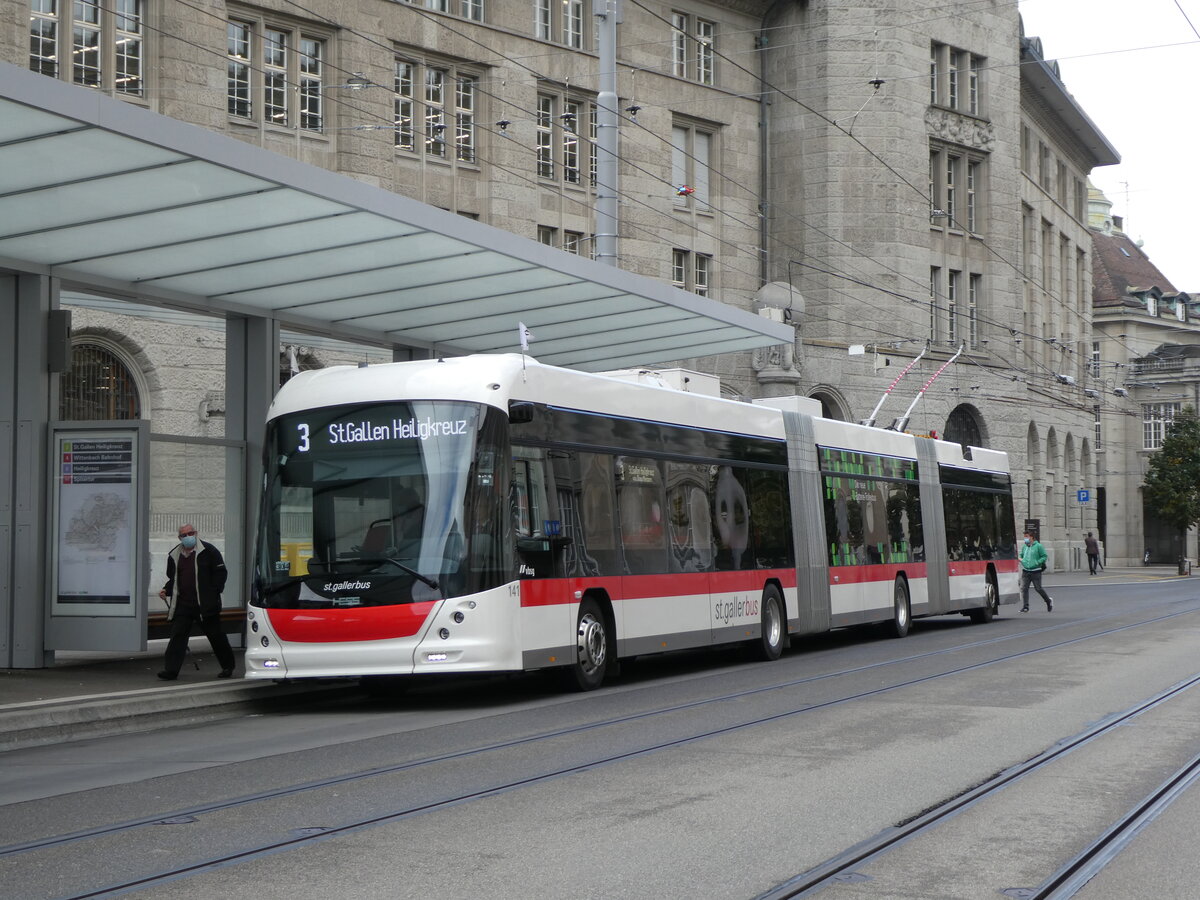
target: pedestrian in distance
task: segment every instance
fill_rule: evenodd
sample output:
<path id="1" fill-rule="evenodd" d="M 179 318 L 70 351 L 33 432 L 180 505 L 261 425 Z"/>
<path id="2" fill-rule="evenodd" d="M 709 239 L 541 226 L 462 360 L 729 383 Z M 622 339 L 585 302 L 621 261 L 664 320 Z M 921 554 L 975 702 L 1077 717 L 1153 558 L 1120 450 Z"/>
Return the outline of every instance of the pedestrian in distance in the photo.
<path id="1" fill-rule="evenodd" d="M 1084 541 L 1085 545 L 1085 551 L 1088 559 L 1089 571 L 1090 575 L 1096 575 L 1098 571 L 1100 553 L 1098 544 L 1092 532 L 1089 531 Z"/>
<path id="2" fill-rule="evenodd" d="M 1023 605 L 1020 612 L 1029 611 L 1028 597 L 1031 584 L 1044 601 L 1048 611 L 1053 611 L 1053 602 L 1042 586 L 1042 573 L 1046 567 L 1047 555 L 1045 549 L 1030 531 L 1026 531 L 1019 555 L 1021 568 L 1020 579 L 1020 593 Z"/>
<path id="3" fill-rule="evenodd" d="M 164 659 L 164 670 L 158 673 L 157 678 L 170 681 L 177 678 L 185 656 L 193 627 L 198 624 L 208 640 L 221 667 L 218 678 L 230 678 L 234 671 L 235 656 L 220 622 L 221 596 L 228 574 L 221 552 L 212 544 L 199 539 L 195 526 L 186 523 L 178 531 L 179 543 L 169 553 L 166 567 L 167 581 L 159 595 L 168 605 L 168 617 L 171 627 Z"/>

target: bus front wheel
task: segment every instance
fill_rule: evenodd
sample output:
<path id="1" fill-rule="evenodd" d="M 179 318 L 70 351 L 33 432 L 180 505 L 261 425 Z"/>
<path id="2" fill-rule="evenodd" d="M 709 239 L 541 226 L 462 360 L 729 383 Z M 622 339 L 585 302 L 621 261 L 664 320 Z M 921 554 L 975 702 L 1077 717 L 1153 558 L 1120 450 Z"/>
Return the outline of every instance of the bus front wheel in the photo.
<path id="1" fill-rule="evenodd" d="M 575 660 L 568 668 L 568 684 L 578 691 L 589 691 L 599 687 L 604 680 L 609 664 L 609 640 L 604 618 L 599 604 L 589 597 L 580 604 L 577 621 Z"/>
<path id="2" fill-rule="evenodd" d="M 894 589 L 894 614 L 888 630 L 893 637 L 902 638 L 908 634 L 911 623 L 911 610 L 909 594 L 906 581 L 903 577 L 896 577 Z"/>
<path id="3" fill-rule="evenodd" d="M 751 650 L 755 659 L 762 661 L 774 661 L 782 655 L 786 629 L 783 599 L 777 587 L 769 584 L 765 589 L 762 597 L 761 628 L 760 637 L 751 643 Z"/>

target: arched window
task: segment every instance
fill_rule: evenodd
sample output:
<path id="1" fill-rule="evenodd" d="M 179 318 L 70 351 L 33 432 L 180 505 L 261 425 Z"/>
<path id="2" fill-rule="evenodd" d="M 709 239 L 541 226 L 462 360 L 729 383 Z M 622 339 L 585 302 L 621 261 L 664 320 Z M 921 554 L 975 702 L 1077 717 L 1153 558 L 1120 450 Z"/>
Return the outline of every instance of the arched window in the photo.
<path id="1" fill-rule="evenodd" d="M 141 415 L 141 405 L 135 380 L 125 363 L 110 350 L 97 344 L 81 343 L 72 347 L 71 368 L 61 379 L 60 419 L 65 420 L 121 420 L 138 419 Z"/>

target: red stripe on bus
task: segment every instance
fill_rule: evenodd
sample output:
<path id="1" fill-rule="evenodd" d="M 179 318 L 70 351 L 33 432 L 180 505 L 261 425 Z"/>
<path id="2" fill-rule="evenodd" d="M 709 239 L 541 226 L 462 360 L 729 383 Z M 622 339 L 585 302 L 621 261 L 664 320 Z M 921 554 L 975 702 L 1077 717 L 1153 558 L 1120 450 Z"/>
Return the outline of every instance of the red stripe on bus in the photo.
<path id="1" fill-rule="evenodd" d="M 344 609 L 312 609 L 308 610 L 266 609 L 272 628 L 281 640 L 300 643 L 324 643 L 385 640 L 412 636 L 420 630 L 437 601 Z"/>
<path id="2" fill-rule="evenodd" d="M 909 578 L 925 578 L 927 574 L 926 563 L 913 562 L 901 564 L 880 564 L 829 568 L 829 584 L 834 585 L 843 585 L 894 581 L 899 574 L 903 573 Z"/>
<path id="3" fill-rule="evenodd" d="M 972 560 L 970 561 L 955 561 L 948 563 L 948 573 L 954 576 L 973 575 L 981 575 L 986 573 L 989 566 L 994 566 L 998 572 L 1015 572 L 1017 568 L 1017 560 L 982 561 Z"/>
<path id="4" fill-rule="evenodd" d="M 661 597 L 726 593 L 741 591 L 760 591 L 767 580 L 777 580 L 785 588 L 794 588 L 797 582 L 795 569 L 755 570 L 584 578 L 550 579 L 528 579 L 520 582 L 522 607 L 546 606 L 576 602 L 575 594 L 592 590 L 603 590 L 612 601 L 644 597 Z"/>

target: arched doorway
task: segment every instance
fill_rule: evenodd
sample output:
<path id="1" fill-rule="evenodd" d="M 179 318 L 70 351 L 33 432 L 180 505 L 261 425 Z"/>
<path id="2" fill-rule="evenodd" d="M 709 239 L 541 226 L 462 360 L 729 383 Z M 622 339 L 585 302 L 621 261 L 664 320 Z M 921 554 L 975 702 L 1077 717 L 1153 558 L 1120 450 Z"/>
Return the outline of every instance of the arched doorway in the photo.
<path id="1" fill-rule="evenodd" d="M 944 440 L 961 444 L 965 453 L 968 447 L 984 447 L 986 439 L 978 411 L 972 406 L 968 404 L 961 404 L 949 413 L 943 433 Z"/>
<path id="2" fill-rule="evenodd" d="M 821 388 L 811 392 L 809 396 L 821 403 L 821 414 L 823 418 L 841 421 L 851 421 L 846 404 L 839 394 L 828 388 Z"/>

